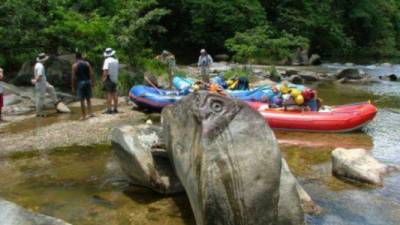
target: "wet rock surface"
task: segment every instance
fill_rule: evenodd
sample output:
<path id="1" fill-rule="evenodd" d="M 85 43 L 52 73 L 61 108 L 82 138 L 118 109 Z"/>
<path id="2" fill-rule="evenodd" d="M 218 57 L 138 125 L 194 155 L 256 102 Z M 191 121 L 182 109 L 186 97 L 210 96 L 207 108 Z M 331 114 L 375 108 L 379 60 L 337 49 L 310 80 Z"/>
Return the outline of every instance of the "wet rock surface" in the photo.
<path id="1" fill-rule="evenodd" d="M 162 146 L 162 140 L 161 127 L 152 125 L 126 126 L 114 128 L 111 133 L 111 140 L 112 144 L 122 170 L 127 174 L 133 184 L 147 187 L 162 194 L 170 194 L 182 192 L 184 191 L 178 179 L 175 174 L 167 155 L 166 151 L 158 146 Z"/>
<path id="2" fill-rule="evenodd" d="M 282 166 L 280 182 L 280 188 L 279 209 L 278 224 L 283 225 L 299 225 L 304 224 L 304 212 L 302 207 L 302 203 L 299 194 L 297 190 L 297 186 L 300 186 L 288 167 L 287 162 L 282 158 Z"/>
<path id="3" fill-rule="evenodd" d="M 13 203 L 0 198 L 0 224 L 3 225 L 70 225 L 70 224 L 60 219 L 55 218 L 40 214 L 29 211 Z"/>
<path id="4" fill-rule="evenodd" d="M 333 174 L 339 177 L 344 178 L 350 179 L 356 181 L 379 185 L 383 185 L 383 180 L 384 176 L 390 172 L 390 167 L 380 162 L 374 158 L 364 149 L 350 149 L 336 148 L 332 153 L 332 170 Z"/>
<path id="5" fill-rule="evenodd" d="M 345 79 L 358 80 L 364 78 L 364 75 L 365 73 L 356 68 L 347 68 L 345 69 L 339 70 L 335 76 L 338 79 L 347 78 Z"/>

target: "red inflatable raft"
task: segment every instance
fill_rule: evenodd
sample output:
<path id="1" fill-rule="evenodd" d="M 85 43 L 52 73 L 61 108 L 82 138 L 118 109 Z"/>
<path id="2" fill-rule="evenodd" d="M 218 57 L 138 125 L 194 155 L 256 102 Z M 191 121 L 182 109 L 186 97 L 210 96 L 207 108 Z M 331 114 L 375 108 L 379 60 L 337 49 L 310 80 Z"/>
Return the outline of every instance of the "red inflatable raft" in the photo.
<path id="1" fill-rule="evenodd" d="M 375 116 L 377 112 L 377 108 L 369 103 L 360 103 L 349 105 L 345 105 L 332 107 L 329 111 L 325 112 L 295 111 L 285 111 L 282 109 L 263 109 L 266 103 L 254 102 L 247 102 L 251 107 L 259 111 L 268 123 L 272 129 L 277 129 L 318 132 L 348 132 L 360 129 L 369 123 Z"/>

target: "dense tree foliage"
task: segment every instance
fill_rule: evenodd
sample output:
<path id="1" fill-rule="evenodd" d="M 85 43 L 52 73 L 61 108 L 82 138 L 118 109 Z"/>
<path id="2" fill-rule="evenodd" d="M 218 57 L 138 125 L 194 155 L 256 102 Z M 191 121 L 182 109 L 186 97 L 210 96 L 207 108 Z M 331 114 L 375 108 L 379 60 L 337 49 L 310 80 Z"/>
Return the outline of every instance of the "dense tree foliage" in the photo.
<path id="1" fill-rule="evenodd" d="M 311 52 L 320 54 L 326 58 L 333 57 L 341 58 L 350 55 L 376 57 L 389 57 L 397 55 L 400 48 L 400 0 L 327 0 L 323 1 L 311 0 L 237 0 L 233 1 L 221 0 L 111 0 L 2 0 L 0 4 L 0 64 L 10 70 L 18 68 L 23 61 L 33 58 L 39 52 L 44 51 L 54 54 L 70 53 L 77 50 L 82 51 L 93 61 L 100 61 L 102 49 L 109 46 L 117 49 L 120 58 L 132 64 L 139 62 L 138 58 L 150 56 L 163 49 L 169 49 L 179 55 L 197 55 L 199 48 L 206 48 L 213 54 L 228 52 L 235 55 L 235 59 L 242 61 L 254 61 L 263 62 L 278 61 L 287 57 L 298 46 L 309 46 Z"/>

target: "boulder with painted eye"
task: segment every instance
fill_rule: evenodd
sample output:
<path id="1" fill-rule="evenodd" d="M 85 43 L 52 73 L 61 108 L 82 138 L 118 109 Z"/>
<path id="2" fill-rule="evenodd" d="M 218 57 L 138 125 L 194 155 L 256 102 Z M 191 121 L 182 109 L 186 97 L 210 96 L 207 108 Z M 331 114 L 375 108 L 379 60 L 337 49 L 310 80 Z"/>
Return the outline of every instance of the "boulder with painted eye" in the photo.
<path id="1" fill-rule="evenodd" d="M 292 221 L 288 224 L 304 224 L 303 212 L 298 211 L 299 215 L 295 220 L 288 214 L 282 215 L 289 218 L 284 219 L 278 218 L 280 185 L 281 169 L 281 157 L 276 140 L 271 130 L 260 115 L 245 104 L 219 95 L 200 91 L 183 98 L 177 105 L 165 107 L 162 114 L 164 137 L 168 154 L 179 179 L 187 194 L 194 213 L 197 225 L 222 225 L 227 224 L 234 225 L 238 224 L 255 225 L 274 225 L 281 224 L 280 221 Z M 297 201 L 285 201 L 293 204 Z"/>

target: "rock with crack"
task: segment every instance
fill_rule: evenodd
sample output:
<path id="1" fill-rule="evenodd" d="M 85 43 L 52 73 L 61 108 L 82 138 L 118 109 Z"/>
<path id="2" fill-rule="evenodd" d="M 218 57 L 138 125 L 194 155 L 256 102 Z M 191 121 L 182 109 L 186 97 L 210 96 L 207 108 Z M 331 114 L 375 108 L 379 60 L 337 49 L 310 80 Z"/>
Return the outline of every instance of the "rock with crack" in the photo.
<path id="1" fill-rule="evenodd" d="M 170 194 L 183 192 L 183 189 L 173 170 L 165 150 L 156 147 L 161 145 L 161 127 L 154 126 L 146 124 L 134 127 L 130 126 L 124 126 L 113 129 L 111 133 L 111 139 L 113 147 L 121 168 L 130 179 L 131 183 L 149 188 L 161 194 Z"/>
<path id="2" fill-rule="evenodd" d="M 355 181 L 378 185 L 383 185 L 383 179 L 385 175 L 392 171 L 396 169 L 395 167 L 386 165 L 380 162 L 369 154 L 365 149 L 352 149 L 336 148 L 332 153 L 332 170 L 333 174 L 340 178 L 344 178 L 349 179 Z"/>
<path id="3" fill-rule="evenodd" d="M 162 117 L 166 146 L 176 172 L 188 196 L 196 221 L 196 225 L 221 225 L 225 224 L 268 225 L 278 225 L 279 188 L 281 169 L 281 158 L 275 137 L 271 130 L 264 122 L 263 118 L 256 112 L 243 103 L 217 95 L 204 92 L 198 92 L 190 95 L 181 100 L 177 105 L 165 107 Z"/>
<path id="4" fill-rule="evenodd" d="M 299 225 L 304 224 L 304 215 L 303 210 L 301 206 L 301 200 L 297 191 L 297 186 L 298 184 L 296 178 L 292 174 L 285 160 L 282 158 L 282 167 L 280 181 L 280 188 L 279 209 L 278 224 L 283 225 Z"/>
<path id="5" fill-rule="evenodd" d="M 3 225 L 72 225 L 62 220 L 37 213 L 35 213 L 27 210 L 11 202 L 7 201 L 3 199 L 0 199 L 0 224 Z"/>

